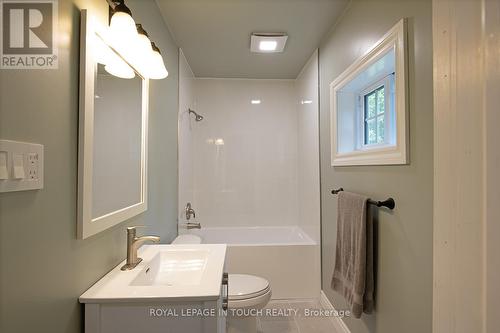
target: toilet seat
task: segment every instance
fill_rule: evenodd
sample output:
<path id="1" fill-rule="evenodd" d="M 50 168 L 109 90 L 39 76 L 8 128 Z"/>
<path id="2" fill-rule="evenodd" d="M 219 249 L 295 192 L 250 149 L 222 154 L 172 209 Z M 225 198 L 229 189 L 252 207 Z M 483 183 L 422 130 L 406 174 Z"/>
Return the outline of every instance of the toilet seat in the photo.
<path id="1" fill-rule="evenodd" d="M 229 308 L 262 308 L 267 304 L 271 297 L 271 291 L 269 283 L 266 279 L 256 276 L 244 274 L 229 274 L 229 284 L 228 282 L 229 290 L 228 296 L 229 304 Z"/>

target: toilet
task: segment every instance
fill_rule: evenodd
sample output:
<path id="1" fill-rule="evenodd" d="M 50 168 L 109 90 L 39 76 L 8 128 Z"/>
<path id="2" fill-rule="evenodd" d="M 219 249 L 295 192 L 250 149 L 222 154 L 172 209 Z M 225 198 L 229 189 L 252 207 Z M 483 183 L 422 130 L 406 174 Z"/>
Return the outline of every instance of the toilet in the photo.
<path id="1" fill-rule="evenodd" d="M 246 274 L 228 274 L 228 318 L 228 333 L 253 333 L 257 332 L 257 322 L 255 317 L 250 315 L 253 310 L 258 310 L 263 308 L 268 304 L 272 294 L 269 282 L 264 278 L 258 276 Z M 202 239 L 200 236 L 191 234 L 184 234 L 176 237 L 171 244 L 202 244 Z"/>
<path id="2" fill-rule="evenodd" d="M 229 274 L 229 300 L 228 305 L 229 309 L 261 309 L 265 307 L 271 298 L 271 289 L 268 281 L 262 277 L 245 274 Z"/>
<path id="3" fill-rule="evenodd" d="M 252 310 L 258 310 L 264 308 L 271 298 L 271 290 L 269 282 L 264 278 L 257 276 L 245 274 L 229 274 L 228 310 L 227 333 L 257 333 L 257 320 Z"/>

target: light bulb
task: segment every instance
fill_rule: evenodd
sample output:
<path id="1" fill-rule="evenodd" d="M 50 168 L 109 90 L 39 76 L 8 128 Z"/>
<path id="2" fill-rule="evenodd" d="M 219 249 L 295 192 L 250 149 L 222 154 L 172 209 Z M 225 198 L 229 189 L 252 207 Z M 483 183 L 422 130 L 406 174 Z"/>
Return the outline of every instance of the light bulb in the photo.
<path id="1" fill-rule="evenodd" d="M 105 65 L 105 69 L 109 74 L 125 79 L 131 79 L 135 77 L 135 73 L 131 67 L 122 60 L 120 59 L 119 59 Z"/>
<path id="2" fill-rule="evenodd" d="M 135 45 L 131 53 L 131 62 L 138 71 L 145 76 L 147 77 L 148 69 L 151 65 L 151 55 L 153 51 L 151 41 L 147 33 L 143 28 L 141 24 L 137 24 L 137 28 L 138 34 L 136 40 L 134 41 Z"/>
<path id="3" fill-rule="evenodd" d="M 137 42 L 136 44 L 137 48 L 137 52 L 142 56 L 140 57 L 146 58 L 150 55 L 153 50 L 152 51 L 151 42 L 150 40 L 146 35 L 142 34 L 138 34 Z"/>
<path id="4" fill-rule="evenodd" d="M 149 77 L 152 79 L 162 79 L 167 77 L 168 76 L 168 72 L 164 64 L 163 59 L 163 58 L 159 52 L 155 51 L 153 51 L 152 59 L 153 61 L 152 62 L 154 70 L 151 76 Z"/>
<path id="5" fill-rule="evenodd" d="M 152 48 L 152 52 L 151 52 L 149 57 L 150 61 L 149 65 L 147 69 L 146 77 L 153 79 L 162 79 L 168 77 L 168 72 L 164 64 L 162 55 L 161 55 L 159 50 L 157 46 L 153 43 L 151 43 Z"/>
<path id="6" fill-rule="evenodd" d="M 115 12 L 111 18 L 109 39 L 110 46 L 115 49 L 117 53 L 121 54 L 129 63 L 133 63 L 128 57 L 136 52 L 136 47 L 135 43 L 137 39 L 137 31 L 135 27 L 135 23 L 133 18 L 125 12 Z"/>
<path id="7" fill-rule="evenodd" d="M 135 42 L 138 35 L 135 22 L 129 13 L 131 12 L 125 7 L 120 7 L 118 11 L 115 12 L 111 18 L 110 27 L 110 45 L 119 53 L 125 56 L 129 54 L 133 54 L 135 51 Z"/>
<path id="8" fill-rule="evenodd" d="M 111 18 L 110 24 L 110 28 L 116 36 L 122 36 L 125 38 L 129 38 L 137 35 L 136 25 L 134 20 L 131 15 L 125 12 L 115 12 Z"/>

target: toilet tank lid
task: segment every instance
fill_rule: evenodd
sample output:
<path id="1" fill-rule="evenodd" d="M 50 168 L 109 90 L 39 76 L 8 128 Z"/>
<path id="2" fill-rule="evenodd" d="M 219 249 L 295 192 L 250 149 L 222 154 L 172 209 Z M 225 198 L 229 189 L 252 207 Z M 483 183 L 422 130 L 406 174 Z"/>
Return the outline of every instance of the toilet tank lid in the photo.
<path id="1" fill-rule="evenodd" d="M 200 236 L 189 234 L 185 234 L 181 235 L 178 235 L 174 240 L 172 243 L 173 244 L 201 244 L 202 242 L 202 240 Z"/>

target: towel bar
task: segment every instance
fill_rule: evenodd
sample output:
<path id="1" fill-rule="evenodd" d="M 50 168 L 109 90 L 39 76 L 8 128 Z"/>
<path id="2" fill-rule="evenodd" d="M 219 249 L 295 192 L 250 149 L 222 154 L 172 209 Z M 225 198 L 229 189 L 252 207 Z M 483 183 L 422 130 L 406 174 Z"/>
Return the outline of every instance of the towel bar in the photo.
<path id="1" fill-rule="evenodd" d="M 395 202 L 393 198 L 389 198 L 383 201 L 377 201 L 370 199 L 368 199 L 368 203 L 375 205 L 378 207 L 385 207 L 392 210 L 395 208 Z M 331 193 L 335 195 L 336 193 L 337 195 L 340 191 L 344 191 L 344 190 L 341 186 L 341 188 L 332 190 Z"/>

